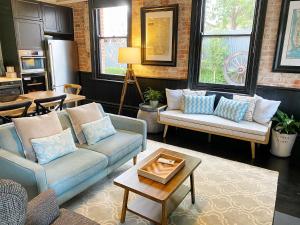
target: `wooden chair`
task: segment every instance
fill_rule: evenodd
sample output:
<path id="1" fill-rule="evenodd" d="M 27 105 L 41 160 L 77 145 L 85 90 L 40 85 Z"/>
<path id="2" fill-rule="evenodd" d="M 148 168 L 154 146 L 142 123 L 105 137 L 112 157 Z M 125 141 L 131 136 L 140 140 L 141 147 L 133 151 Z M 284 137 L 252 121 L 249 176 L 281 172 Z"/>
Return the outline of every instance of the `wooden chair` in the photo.
<path id="1" fill-rule="evenodd" d="M 7 111 L 12 111 L 12 115 L 6 116 L 0 116 L 1 120 L 2 118 L 3 123 L 8 123 L 12 121 L 12 118 L 25 117 L 28 115 L 28 110 L 32 103 L 31 101 L 26 101 L 24 102 L 23 102 L 12 104 L 0 106 L 0 112 Z M 14 113 L 15 110 L 22 110 L 19 112 Z"/>
<path id="2" fill-rule="evenodd" d="M 36 105 L 36 114 L 39 115 L 47 114 L 48 113 L 55 110 L 55 111 L 62 110 L 64 102 L 67 96 L 66 94 L 53 97 L 52 97 L 40 99 L 35 99 L 34 102 Z M 52 110 L 51 107 L 54 107 Z"/>
<path id="3" fill-rule="evenodd" d="M 65 84 L 64 87 L 64 92 L 67 93 L 72 94 L 79 95 L 82 89 L 82 86 L 77 84 Z M 75 106 L 78 106 L 78 102 L 75 102 Z"/>

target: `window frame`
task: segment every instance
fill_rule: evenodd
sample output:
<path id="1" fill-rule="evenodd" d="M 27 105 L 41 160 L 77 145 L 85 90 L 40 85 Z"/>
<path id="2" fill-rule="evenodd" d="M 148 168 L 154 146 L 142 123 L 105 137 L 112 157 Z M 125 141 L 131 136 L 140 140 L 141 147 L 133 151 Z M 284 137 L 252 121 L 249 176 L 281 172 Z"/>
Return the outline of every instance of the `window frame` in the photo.
<path id="1" fill-rule="evenodd" d="M 194 89 L 203 89 L 215 91 L 226 92 L 230 92 L 243 93 L 252 95 L 255 93 L 257 81 L 261 49 L 264 30 L 265 21 L 267 6 L 267 0 L 257 0 L 255 5 L 254 14 L 253 26 L 252 31 L 250 35 L 250 41 L 249 50 L 247 71 L 246 75 L 245 86 L 238 86 L 222 84 L 200 83 L 199 79 L 201 63 L 201 54 L 202 42 L 205 36 L 227 36 L 229 35 L 216 35 L 204 34 L 205 12 L 205 6 L 206 0 L 193 0 L 192 3 L 191 29 L 190 38 L 189 68 L 188 75 L 188 84 L 189 88 Z M 229 36 L 235 36 L 234 34 Z"/>
<path id="2" fill-rule="evenodd" d="M 100 49 L 98 44 L 99 40 L 104 39 L 98 35 L 98 25 L 99 27 L 97 16 L 97 11 L 99 8 L 114 7 L 128 5 L 127 20 L 127 46 L 131 46 L 132 22 L 132 4 L 131 0 L 88 0 L 89 7 L 90 27 L 90 32 L 91 54 L 91 58 L 93 78 L 99 80 L 107 80 L 124 81 L 124 75 L 116 74 L 107 74 L 101 73 L 101 58 Z M 119 38 L 117 37 L 108 37 L 111 38 Z M 125 38 L 124 36 L 120 38 Z"/>

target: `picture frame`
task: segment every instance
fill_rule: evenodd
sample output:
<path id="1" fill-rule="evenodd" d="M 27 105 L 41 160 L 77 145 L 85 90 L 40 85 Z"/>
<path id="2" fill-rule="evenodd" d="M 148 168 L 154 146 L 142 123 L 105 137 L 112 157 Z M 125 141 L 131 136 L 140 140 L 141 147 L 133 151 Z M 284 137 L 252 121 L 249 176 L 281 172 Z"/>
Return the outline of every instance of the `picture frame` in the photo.
<path id="1" fill-rule="evenodd" d="M 286 0 L 282 2 L 279 28 L 277 40 L 277 45 L 274 59 L 273 68 L 273 72 L 298 73 L 300 73 L 300 0 Z"/>
<path id="2" fill-rule="evenodd" d="M 141 61 L 142 65 L 170 66 L 176 67 L 177 59 L 177 50 L 178 28 L 178 11 L 179 7 L 178 3 L 173 5 L 164 6 L 156 7 L 141 7 L 141 57 L 142 57 Z"/>

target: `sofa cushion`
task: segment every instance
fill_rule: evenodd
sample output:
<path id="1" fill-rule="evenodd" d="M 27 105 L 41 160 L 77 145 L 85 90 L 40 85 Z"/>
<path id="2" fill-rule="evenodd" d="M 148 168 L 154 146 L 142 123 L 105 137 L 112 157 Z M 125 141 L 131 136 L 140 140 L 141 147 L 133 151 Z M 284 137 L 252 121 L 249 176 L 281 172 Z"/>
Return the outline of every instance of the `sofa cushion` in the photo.
<path id="1" fill-rule="evenodd" d="M 35 138 L 39 138 L 51 136 L 59 133 L 63 131 L 62 127 L 56 112 L 50 112 L 49 114 L 38 116 L 30 117 L 16 118 L 12 119 L 14 123 L 18 135 L 21 140 L 23 148 L 26 158 L 36 163 L 37 159 L 30 140 Z"/>
<path id="2" fill-rule="evenodd" d="M 98 152 L 103 154 L 107 156 L 108 158 L 108 164 L 111 165 L 115 163 L 137 148 L 142 145 L 143 140 L 143 136 L 140 134 L 122 130 L 117 130 L 117 133 L 111 136 L 104 139 L 93 145 L 86 145 L 88 144 L 79 145 L 80 148 L 83 148 Z"/>
<path id="3" fill-rule="evenodd" d="M 206 96 L 188 95 L 183 95 L 184 97 L 184 113 L 189 114 L 207 114 L 209 115 L 214 113 L 214 107 L 215 95 L 210 96 Z"/>
<path id="4" fill-rule="evenodd" d="M 57 159 L 47 164 L 43 165 L 45 169 L 48 183 L 48 187 L 54 190 L 58 196 L 83 182 L 106 168 L 108 164 L 108 160 L 106 156 L 102 154 L 88 150 L 79 148 L 78 150 L 74 152 Z"/>
<path id="5" fill-rule="evenodd" d="M 15 128 L 12 122 L 8 124 L 4 124 L 0 126 L 0 148 L 7 150 L 16 154 L 21 157 L 25 158 L 25 156 L 22 145 L 21 141 L 18 136 Z"/>
<path id="6" fill-rule="evenodd" d="M 174 122 L 176 122 L 180 123 L 184 125 L 184 122 L 187 122 L 192 123 L 198 125 L 206 125 L 215 128 L 220 128 L 225 129 L 231 131 L 236 131 L 251 134 L 257 135 L 264 136 L 266 135 L 268 131 L 268 127 L 264 125 L 255 122 L 243 121 L 239 123 L 232 121 L 213 115 L 190 114 L 185 114 L 178 110 L 173 110 L 171 111 L 167 111 L 161 112 L 160 117 L 160 118 L 162 122 L 167 122 L 169 118 L 170 119 Z"/>

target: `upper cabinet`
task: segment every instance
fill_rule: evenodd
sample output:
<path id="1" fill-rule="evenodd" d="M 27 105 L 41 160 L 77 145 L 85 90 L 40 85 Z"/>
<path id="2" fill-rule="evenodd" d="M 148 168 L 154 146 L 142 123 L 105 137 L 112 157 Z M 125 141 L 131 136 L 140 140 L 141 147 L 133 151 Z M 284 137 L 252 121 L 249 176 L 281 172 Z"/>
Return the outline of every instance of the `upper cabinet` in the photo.
<path id="1" fill-rule="evenodd" d="M 43 15 L 44 29 L 45 33 L 49 33 L 68 34 L 73 34 L 73 12 L 71 8 L 59 6 L 48 4 L 43 4 L 42 7 Z"/>
<path id="2" fill-rule="evenodd" d="M 32 20 L 42 20 L 41 6 L 39 2 L 32 1 L 26 0 L 12 0 L 13 13 L 15 18 L 25 19 Z"/>

